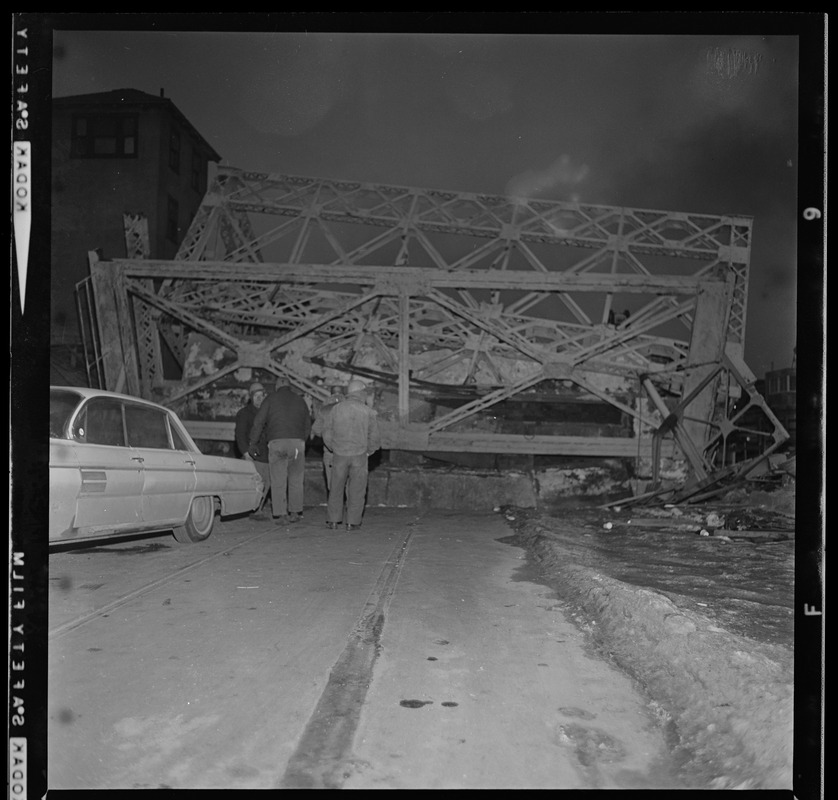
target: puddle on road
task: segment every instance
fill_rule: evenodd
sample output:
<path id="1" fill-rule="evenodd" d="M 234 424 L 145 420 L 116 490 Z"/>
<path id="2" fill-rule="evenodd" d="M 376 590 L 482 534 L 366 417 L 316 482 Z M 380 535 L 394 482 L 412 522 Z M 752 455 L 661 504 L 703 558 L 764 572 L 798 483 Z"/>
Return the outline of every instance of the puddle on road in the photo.
<path id="1" fill-rule="evenodd" d="M 67 707 L 64 707 L 59 710 L 57 714 L 57 719 L 60 724 L 65 725 L 73 723 L 81 715 L 77 715 L 73 710 Z"/>
<path id="2" fill-rule="evenodd" d="M 422 707 L 433 703 L 433 701 L 426 701 L 411 699 L 408 699 L 400 701 L 400 706 L 413 709 Z"/>

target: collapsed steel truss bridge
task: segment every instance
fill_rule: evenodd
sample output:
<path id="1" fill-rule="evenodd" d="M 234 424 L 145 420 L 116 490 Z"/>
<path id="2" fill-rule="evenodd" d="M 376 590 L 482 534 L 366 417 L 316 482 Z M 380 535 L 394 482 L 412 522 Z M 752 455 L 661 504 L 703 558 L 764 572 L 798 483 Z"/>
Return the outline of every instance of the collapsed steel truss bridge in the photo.
<path id="1" fill-rule="evenodd" d="M 140 220 L 126 218 L 127 259 L 90 260 L 96 362 L 105 386 L 184 408 L 190 399 L 251 373 L 284 376 L 316 403 L 328 397 L 330 382 L 345 382 L 354 371 L 386 377 L 379 386 L 380 413 L 387 450 L 553 454 L 649 458 L 657 478 L 663 457 L 685 458 L 694 479 L 701 480 L 730 463 L 728 443 L 757 410 L 766 423 L 748 431 L 763 440 L 762 457 L 778 447 L 788 436 L 755 388 L 755 378 L 743 361 L 752 219 L 376 185 L 219 168 L 174 261 L 147 259 Z M 559 396 L 607 403 L 627 421 L 623 436 L 526 434 L 491 431 L 475 422 L 495 404 L 525 396 L 540 385 Z M 457 407 L 428 410 L 428 383 L 457 388 L 464 395 Z M 197 438 L 232 438 L 231 422 L 187 418 Z M 195 369 L 194 352 L 212 350 L 211 369 Z M 180 366 L 175 378 L 166 374 L 164 352 Z"/>

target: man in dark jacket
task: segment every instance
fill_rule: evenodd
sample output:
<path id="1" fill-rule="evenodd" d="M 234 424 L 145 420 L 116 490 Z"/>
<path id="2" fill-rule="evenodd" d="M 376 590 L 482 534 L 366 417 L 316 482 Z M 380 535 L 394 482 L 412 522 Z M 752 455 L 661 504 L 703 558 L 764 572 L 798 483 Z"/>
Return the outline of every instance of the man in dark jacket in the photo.
<path id="1" fill-rule="evenodd" d="M 272 509 L 274 518 L 278 523 L 295 522 L 302 518 L 304 499 L 305 447 L 310 433 L 312 421 L 308 406 L 300 395 L 292 391 L 286 379 L 280 377 L 276 384 L 276 391 L 266 398 L 258 410 L 249 435 L 249 451 L 252 456 L 262 435 L 268 439 L 268 459 L 270 476 Z"/>
<path id="2" fill-rule="evenodd" d="M 331 449 L 334 455 L 327 507 L 327 526 L 335 530 L 343 517 L 344 495 L 346 496 L 346 530 L 351 531 L 360 527 L 365 503 L 368 479 L 368 456 L 380 449 L 381 441 L 376 411 L 370 407 L 366 384 L 354 378 L 349 382 L 346 399 L 334 406 L 325 420 L 323 435 L 324 444 Z"/>
<path id="3" fill-rule="evenodd" d="M 249 452 L 249 434 L 260 406 L 267 395 L 266 391 L 261 383 L 255 382 L 249 387 L 249 402 L 240 409 L 235 418 L 235 441 L 238 457 L 253 461 L 263 481 L 263 493 L 258 507 L 252 517 L 262 519 L 266 517 L 266 512 L 264 508 L 265 500 L 270 488 L 270 476 L 268 460 L 268 440 L 263 436 L 258 443 L 253 456 Z"/>

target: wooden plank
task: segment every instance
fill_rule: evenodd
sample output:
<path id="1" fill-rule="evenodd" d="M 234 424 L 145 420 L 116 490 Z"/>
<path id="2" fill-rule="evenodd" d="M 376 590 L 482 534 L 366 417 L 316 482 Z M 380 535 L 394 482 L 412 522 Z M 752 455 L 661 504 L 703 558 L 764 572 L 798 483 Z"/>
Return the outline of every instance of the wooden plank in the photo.
<path id="1" fill-rule="evenodd" d="M 235 422 L 210 422 L 190 420 L 182 420 L 187 430 L 193 439 L 197 439 L 215 441 L 233 441 L 235 438 Z"/>
<path id="2" fill-rule="evenodd" d="M 427 450 L 443 451 L 571 455 L 633 458 L 639 454 L 647 459 L 651 454 L 651 439 L 644 440 L 638 448 L 638 439 L 625 437 L 547 436 L 529 436 L 511 434 L 449 433 L 433 433 L 429 436 Z"/>
<path id="3" fill-rule="evenodd" d="M 100 260 L 96 251 L 89 251 L 88 257 L 99 338 L 101 342 L 105 384 L 106 389 L 140 396 L 140 388 L 136 357 L 136 349 L 128 300 L 126 296 L 120 268 L 113 263 Z"/>
<path id="4" fill-rule="evenodd" d="M 383 265 L 341 265 L 270 263 L 244 265 L 217 261 L 188 262 L 179 261 L 115 259 L 112 263 L 122 264 L 131 278 L 177 278 L 183 280 L 266 282 L 310 283 L 314 280 L 369 286 L 380 284 L 395 294 L 402 286 L 408 290 L 419 285 L 441 288 L 486 289 L 530 291 L 607 292 L 678 295 L 692 295 L 715 283 L 724 283 L 724 279 L 704 276 L 658 275 L 627 273 L 582 273 L 473 270 L 449 270 Z"/>
<path id="5" fill-rule="evenodd" d="M 795 539 L 795 530 L 736 530 L 716 529 L 713 536 L 726 536 L 731 539 L 742 538 Z"/>
<path id="6" fill-rule="evenodd" d="M 693 521 L 678 521 L 678 517 L 671 519 L 632 519 L 625 521 L 612 521 L 612 525 L 636 528 L 659 529 L 696 532 L 706 528 L 706 526 Z"/>
<path id="7" fill-rule="evenodd" d="M 505 453 L 537 453 L 567 455 L 593 455 L 615 457 L 634 457 L 637 453 L 637 440 L 630 438 L 617 437 L 547 436 L 530 437 L 508 434 L 428 434 L 424 427 L 401 429 L 394 423 L 383 420 L 380 424 L 384 449 L 419 451 Z M 234 422 L 182 420 L 188 431 L 195 439 L 229 441 L 234 439 Z"/>

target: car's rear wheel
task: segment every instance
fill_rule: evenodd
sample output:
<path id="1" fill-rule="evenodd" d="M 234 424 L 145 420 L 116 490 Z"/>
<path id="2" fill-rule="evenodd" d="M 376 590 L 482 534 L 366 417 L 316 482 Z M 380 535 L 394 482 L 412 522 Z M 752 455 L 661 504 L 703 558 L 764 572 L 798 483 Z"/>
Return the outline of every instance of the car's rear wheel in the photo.
<path id="1" fill-rule="evenodd" d="M 215 521 L 215 505 L 212 497 L 203 496 L 193 498 L 185 524 L 174 529 L 174 537 L 178 542 L 191 543 L 202 541 L 210 537 Z"/>

